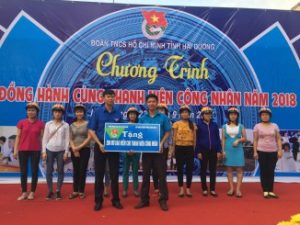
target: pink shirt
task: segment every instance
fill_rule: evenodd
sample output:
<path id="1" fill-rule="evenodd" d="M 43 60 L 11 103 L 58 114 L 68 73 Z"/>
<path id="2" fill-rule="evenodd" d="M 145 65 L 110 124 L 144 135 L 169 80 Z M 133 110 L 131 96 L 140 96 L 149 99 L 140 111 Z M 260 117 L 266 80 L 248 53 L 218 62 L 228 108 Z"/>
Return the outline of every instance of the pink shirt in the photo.
<path id="1" fill-rule="evenodd" d="M 16 128 L 20 129 L 20 135 L 18 151 L 40 151 L 42 147 L 41 144 L 41 135 L 45 125 L 42 121 L 38 120 L 31 122 L 27 119 L 22 119 L 24 120 L 19 121 Z"/>
<path id="2" fill-rule="evenodd" d="M 269 124 L 271 125 L 267 127 L 265 126 L 261 123 L 255 125 L 253 132 L 256 132 L 258 136 L 257 150 L 259 151 L 268 152 L 276 152 L 278 149 L 276 137 L 276 131 L 280 132 L 278 127 L 277 124 L 273 123 Z"/>

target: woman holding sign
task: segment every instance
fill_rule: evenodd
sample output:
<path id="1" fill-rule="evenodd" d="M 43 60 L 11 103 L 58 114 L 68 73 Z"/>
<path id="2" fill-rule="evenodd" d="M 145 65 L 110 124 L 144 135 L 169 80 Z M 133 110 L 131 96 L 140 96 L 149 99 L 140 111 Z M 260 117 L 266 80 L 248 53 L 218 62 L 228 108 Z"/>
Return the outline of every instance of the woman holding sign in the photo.
<path id="1" fill-rule="evenodd" d="M 181 119 L 173 124 L 173 139 L 175 146 L 175 154 L 177 166 L 177 170 L 178 184 L 180 189 L 178 197 L 182 197 L 186 194 L 187 197 L 192 197 L 192 194 L 190 190 L 192 180 L 194 161 L 194 151 L 196 143 L 196 133 L 197 127 L 190 119 L 191 109 L 186 105 L 181 106 L 179 111 Z M 186 193 L 184 192 L 183 183 L 183 179 L 184 165 L 186 165 Z M 172 155 L 173 153 L 169 154 Z"/>
<path id="2" fill-rule="evenodd" d="M 134 193 L 134 194 L 137 198 L 140 195 L 138 189 L 139 185 L 138 176 L 138 169 L 139 167 L 140 153 L 129 152 L 124 154 L 123 163 L 123 192 L 122 196 L 127 198 L 128 194 L 128 184 L 129 172 L 130 166 L 132 169 L 133 179 Z M 138 110 L 134 107 L 130 107 L 127 111 L 127 118 L 129 123 L 137 123 L 139 114 Z"/>
<path id="3" fill-rule="evenodd" d="M 86 197 L 85 196 L 86 172 L 90 156 L 90 149 L 89 145 L 91 138 L 89 134 L 87 126 L 88 122 L 84 119 L 86 112 L 85 106 L 81 104 L 77 104 L 74 109 L 75 113 L 76 119 L 70 126 L 70 145 L 72 150 L 71 153 L 71 157 L 73 165 L 73 192 L 69 195 L 69 199 L 73 199 L 78 197 L 82 199 Z"/>
<path id="4" fill-rule="evenodd" d="M 223 156 L 225 159 L 224 163 L 227 168 L 227 176 L 230 188 L 226 195 L 233 197 L 234 193 L 233 170 L 236 169 L 237 173 L 237 181 L 236 194 L 235 192 L 236 197 L 241 198 L 242 194 L 240 190 L 242 182 L 243 176 L 243 167 L 245 163 L 244 156 L 244 152 L 243 148 L 242 143 L 246 141 L 246 132 L 243 125 L 239 123 L 239 110 L 235 107 L 229 107 L 227 114 L 228 122 L 223 126 L 222 133 L 222 140 Z"/>
<path id="5" fill-rule="evenodd" d="M 261 122 L 255 125 L 253 132 L 254 132 L 253 137 L 254 158 L 258 160 L 260 168 L 260 176 L 263 193 L 264 198 L 279 198 L 273 191 L 274 177 L 274 172 L 278 158 L 281 158 L 283 154 L 282 149 L 281 138 L 277 124 L 273 123 L 270 121 L 272 114 L 271 110 L 268 108 L 262 108 L 259 113 L 261 120 Z"/>

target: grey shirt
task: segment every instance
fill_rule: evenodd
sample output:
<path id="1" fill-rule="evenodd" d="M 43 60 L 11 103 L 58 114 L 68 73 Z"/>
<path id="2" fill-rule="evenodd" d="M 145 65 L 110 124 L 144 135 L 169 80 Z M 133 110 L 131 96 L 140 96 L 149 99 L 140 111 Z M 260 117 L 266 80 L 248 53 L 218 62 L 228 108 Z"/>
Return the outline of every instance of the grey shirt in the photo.
<path id="1" fill-rule="evenodd" d="M 88 135 L 88 129 L 87 127 L 88 123 L 86 120 L 83 124 L 77 125 L 74 123 L 73 122 L 70 126 L 70 137 L 73 142 L 75 146 L 79 146 L 80 145 L 87 139 Z M 88 147 L 88 143 L 87 145 L 84 147 Z"/>

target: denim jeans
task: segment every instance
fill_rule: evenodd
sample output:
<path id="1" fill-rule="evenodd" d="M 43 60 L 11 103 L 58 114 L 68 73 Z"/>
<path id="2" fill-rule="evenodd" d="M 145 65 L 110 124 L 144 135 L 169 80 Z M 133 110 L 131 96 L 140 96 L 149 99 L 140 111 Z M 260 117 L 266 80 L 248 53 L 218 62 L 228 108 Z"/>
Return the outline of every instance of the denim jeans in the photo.
<path id="1" fill-rule="evenodd" d="M 47 165 L 46 177 L 48 188 L 48 192 L 53 192 L 53 180 L 52 182 L 53 177 L 54 163 L 56 159 L 57 165 L 57 172 L 58 176 L 57 181 L 57 186 L 56 191 L 61 191 L 62 183 L 63 185 L 64 175 L 64 151 L 54 152 L 48 150 L 48 148 L 46 152 L 47 154 L 46 166 Z"/>

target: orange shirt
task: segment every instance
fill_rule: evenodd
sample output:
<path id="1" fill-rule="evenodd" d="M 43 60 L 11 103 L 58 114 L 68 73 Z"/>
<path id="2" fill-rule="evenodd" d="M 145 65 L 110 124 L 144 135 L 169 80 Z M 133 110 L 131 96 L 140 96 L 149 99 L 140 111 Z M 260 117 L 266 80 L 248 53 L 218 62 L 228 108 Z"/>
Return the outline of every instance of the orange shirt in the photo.
<path id="1" fill-rule="evenodd" d="M 194 124 L 194 130 L 192 130 L 190 129 L 188 121 L 185 121 L 182 120 L 178 121 L 173 124 L 173 128 L 176 132 L 175 141 L 175 145 L 182 146 L 193 146 L 194 144 L 194 132 L 197 128 L 196 124 L 192 123 Z"/>

